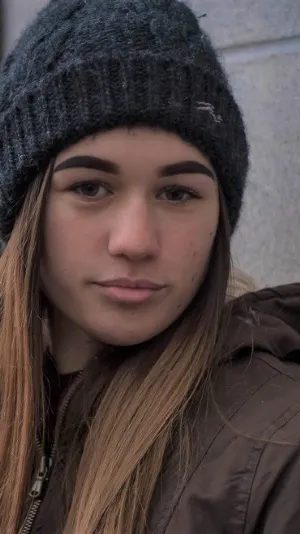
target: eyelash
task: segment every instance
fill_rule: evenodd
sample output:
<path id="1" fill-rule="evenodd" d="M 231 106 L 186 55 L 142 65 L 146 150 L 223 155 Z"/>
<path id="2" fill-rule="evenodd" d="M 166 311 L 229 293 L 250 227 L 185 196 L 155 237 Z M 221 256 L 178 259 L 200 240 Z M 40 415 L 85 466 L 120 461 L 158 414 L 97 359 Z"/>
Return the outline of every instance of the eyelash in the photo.
<path id="1" fill-rule="evenodd" d="M 90 185 L 102 187 L 110 194 L 112 194 L 112 190 L 106 183 L 95 180 L 91 180 L 87 181 L 83 181 L 72 185 L 69 190 L 82 197 L 87 201 L 94 201 L 101 200 L 106 197 L 106 195 L 99 198 L 95 196 L 91 196 L 80 193 L 80 188 Z M 175 184 L 167 186 L 161 190 L 159 194 L 167 193 L 172 191 L 186 193 L 191 197 L 188 200 L 200 199 L 202 198 L 200 194 L 191 188 Z M 181 204 L 187 202 L 187 200 L 184 201 L 168 201 L 172 204 Z"/>
<path id="2" fill-rule="evenodd" d="M 75 184 L 74 184 L 70 187 L 70 191 L 71 191 L 78 194 L 78 195 L 83 197 L 88 198 L 91 200 L 96 199 L 96 200 L 98 199 L 92 196 L 90 197 L 87 195 L 81 194 L 77 191 L 81 190 L 79 189 L 90 185 L 103 187 L 106 191 L 107 192 L 111 193 L 111 191 L 110 187 L 106 183 L 98 181 L 99 180 L 88 180 L 86 181 L 79 182 Z"/>
<path id="3" fill-rule="evenodd" d="M 190 198 L 187 200 L 192 200 L 199 199 L 202 197 L 196 191 L 191 188 L 184 186 L 177 185 L 173 185 L 167 186 L 160 191 L 160 194 L 174 191 L 177 192 L 181 192 L 189 195 Z M 176 202 L 168 201 L 173 204 L 179 204 L 187 202 L 185 201 L 180 201 Z"/>

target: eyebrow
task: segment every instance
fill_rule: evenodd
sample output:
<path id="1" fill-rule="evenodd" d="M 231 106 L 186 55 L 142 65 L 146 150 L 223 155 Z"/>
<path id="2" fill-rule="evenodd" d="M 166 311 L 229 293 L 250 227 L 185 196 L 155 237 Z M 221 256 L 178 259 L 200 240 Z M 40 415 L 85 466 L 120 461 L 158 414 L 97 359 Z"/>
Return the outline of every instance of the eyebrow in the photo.
<path id="1" fill-rule="evenodd" d="M 95 157 L 94 156 L 82 156 L 77 156 L 69 158 L 64 161 L 57 166 L 54 170 L 54 172 L 59 172 L 67 169 L 76 168 L 81 168 L 94 169 L 111 174 L 119 175 L 120 169 L 118 165 L 108 160 Z"/>
<path id="2" fill-rule="evenodd" d="M 54 172 L 59 172 L 67 169 L 76 168 L 96 169 L 109 174 L 118 175 L 120 172 L 120 166 L 108 160 L 92 156 L 86 156 L 82 155 L 69 158 L 62 162 L 54 170 Z M 214 173 L 206 165 L 194 160 L 183 161 L 163 166 L 159 168 L 159 177 L 163 178 L 164 177 L 174 176 L 184 174 L 199 174 L 206 175 L 214 180 L 216 180 Z"/>
<path id="3" fill-rule="evenodd" d="M 173 176 L 183 174 L 202 174 L 206 175 L 214 180 L 216 179 L 214 174 L 206 165 L 194 160 L 189 161 L 184 161 L 172 164 L 170 164 L 160 168 L 160 172 L 159 173 L 160 177 Z"/>

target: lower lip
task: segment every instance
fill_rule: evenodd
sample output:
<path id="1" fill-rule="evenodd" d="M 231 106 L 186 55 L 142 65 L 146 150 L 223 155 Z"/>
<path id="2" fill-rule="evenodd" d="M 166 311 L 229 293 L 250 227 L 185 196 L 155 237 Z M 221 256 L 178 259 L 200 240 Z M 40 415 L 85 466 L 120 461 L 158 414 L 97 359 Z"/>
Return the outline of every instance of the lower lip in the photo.
<path id="1" fill-rule="evenodd" d="M 150 299 L 153 295 L 158 293 L 159 289 L 147 289 L 129 288 L 114 286 L 103 286 L 99 285 L 102 292 L 111 299 L 118 302 L 131 303 L 139 303 L 144 302 Z"/>

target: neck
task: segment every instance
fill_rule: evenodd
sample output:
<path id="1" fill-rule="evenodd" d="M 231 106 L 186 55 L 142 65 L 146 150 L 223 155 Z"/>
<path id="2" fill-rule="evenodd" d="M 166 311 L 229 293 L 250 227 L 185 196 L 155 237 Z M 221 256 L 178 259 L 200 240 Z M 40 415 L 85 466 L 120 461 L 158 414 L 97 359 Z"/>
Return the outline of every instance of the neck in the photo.
<path id="1" fill-rule="evenodd" d="M 55 360 L 59 374 L 69 374 L 84 369 L 91 359 L 99 353 L 99 342 L 93 339 L 86 333 L 59 312 L 55 311 L 51 320 L 50 331 L 51 329 L 51 351 Z"/>

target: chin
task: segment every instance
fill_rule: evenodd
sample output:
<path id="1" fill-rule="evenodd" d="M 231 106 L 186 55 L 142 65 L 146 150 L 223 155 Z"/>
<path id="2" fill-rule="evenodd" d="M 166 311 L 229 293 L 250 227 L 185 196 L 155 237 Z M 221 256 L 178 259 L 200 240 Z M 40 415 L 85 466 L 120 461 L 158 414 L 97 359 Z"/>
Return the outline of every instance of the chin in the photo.
<path id="1" fill-rule="evenodd" d="M 116 331 L 116 329 L 113 331 L 104 331 L 100 329 L 96 331 L 94 330 L 92 334 L 99 341 L 108 345 L 119 346 L 128 346 L 137 345 L 145 342 L 151 339 L 161 332 L 159 329 L 150 331 L 135 330 L 129 331 Z"/>
<path id="2" fill-rule="evenodd" d="M 137 345 L 145 342 L 149 340 L 155 336 L 153 335 L 147 335 L 137 334 L 132 333 L 132 334 L 122 336 L 113 334 L 109 335 L 99 336 L 99 339 L 101 339 L 101 342 L 111 345 L 123 347 Z"/>

